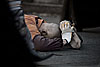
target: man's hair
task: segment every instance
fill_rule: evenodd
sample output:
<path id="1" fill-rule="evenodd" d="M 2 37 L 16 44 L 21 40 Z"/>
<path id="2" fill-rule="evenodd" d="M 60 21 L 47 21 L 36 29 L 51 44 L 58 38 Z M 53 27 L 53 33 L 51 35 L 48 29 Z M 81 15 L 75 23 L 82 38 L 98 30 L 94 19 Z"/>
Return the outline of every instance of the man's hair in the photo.
<path id="1" fill-rule="evenodd" d="M 43 23 L 39 29 L 39 30 L 42 36 L 43 35 L 45 37 L 50 38 L 61 37 L 61 32 L 58 24 L 54 23 Z"/>

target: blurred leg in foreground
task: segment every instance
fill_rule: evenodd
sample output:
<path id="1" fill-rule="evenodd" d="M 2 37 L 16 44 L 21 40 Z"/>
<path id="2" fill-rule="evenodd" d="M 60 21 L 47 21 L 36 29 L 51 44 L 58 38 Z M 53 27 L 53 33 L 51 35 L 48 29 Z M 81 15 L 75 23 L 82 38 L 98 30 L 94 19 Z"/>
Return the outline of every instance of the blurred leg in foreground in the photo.
<path id="1" fill-rule="evenodd" d="M 28 29 L 25 23 L 24 18 L 24 14 L 22 9 L 21 8 L 21 1 L 19 0 L 3 0 L 3 6 L 5 10 L 2 10 L 4 16 L 1 17 L 4 19 L 5 19 L 3 23 L 5 27 L 4 31 L 6 28 L 6 32 L 4 32 L 4 34 L 7 39 L 5 39 L 5 42 L 7 42 L 8 48 L 8 61 L 10 66 L 17 65 L 15 66 L 21 67 L 25 66 L 25 67 L 29 66 L 29 67 L 34 65 L 33 62 L 36 62 L 44 60 L 52 56 L 52 54 L 51 54 L 47 56 L 39 56 L 35 50 L 34 49 L 34 43 L 32 42 L 32 38 Z"/>

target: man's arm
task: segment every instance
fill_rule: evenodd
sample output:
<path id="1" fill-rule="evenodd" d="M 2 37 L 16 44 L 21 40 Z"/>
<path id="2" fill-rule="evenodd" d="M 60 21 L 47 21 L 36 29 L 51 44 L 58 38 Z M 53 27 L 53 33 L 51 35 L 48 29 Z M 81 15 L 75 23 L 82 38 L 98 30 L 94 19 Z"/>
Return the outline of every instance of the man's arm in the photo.
<path id="1" fill-rule="evenodd" d="M 40 35 L 36 35 L 33 40 L 33 41 L 35 45 L 35 49 L 39 51 L 48 51 L 59 50 L 63 47 L 63 43 L 61 38 L 52 38 L 54 39 L 46 38 L 45 37 Z"/>

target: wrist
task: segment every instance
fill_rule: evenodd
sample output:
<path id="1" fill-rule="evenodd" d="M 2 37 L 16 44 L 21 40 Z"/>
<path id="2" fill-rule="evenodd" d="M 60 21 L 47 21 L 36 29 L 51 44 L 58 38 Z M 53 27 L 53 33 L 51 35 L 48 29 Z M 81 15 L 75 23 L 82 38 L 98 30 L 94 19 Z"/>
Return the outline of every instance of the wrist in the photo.
<path id="1" fill-rule="evenodd" d="M 63 45 L 64 47 L 67 43 L 68 45 L 68 41 L 65 39 L 63 39 Z"/>

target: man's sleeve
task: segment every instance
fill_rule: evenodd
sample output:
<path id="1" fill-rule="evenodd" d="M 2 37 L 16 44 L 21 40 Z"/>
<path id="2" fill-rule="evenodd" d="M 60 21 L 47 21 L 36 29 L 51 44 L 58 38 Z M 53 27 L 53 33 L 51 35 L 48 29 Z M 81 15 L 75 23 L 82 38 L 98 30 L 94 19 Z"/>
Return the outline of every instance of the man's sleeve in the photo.
<path id="1" fill-rule="evenodd" d="M 52 38 L 54 39 L 45 38 L 45 37 L 40 35 L 36 35 L 33 40 L 33 41 L 35 45 L 35 49 L 41 51 L 47 51 L 60 50 L 62 48 L 63 44 L 62 39 L 60 38 Z"/>

